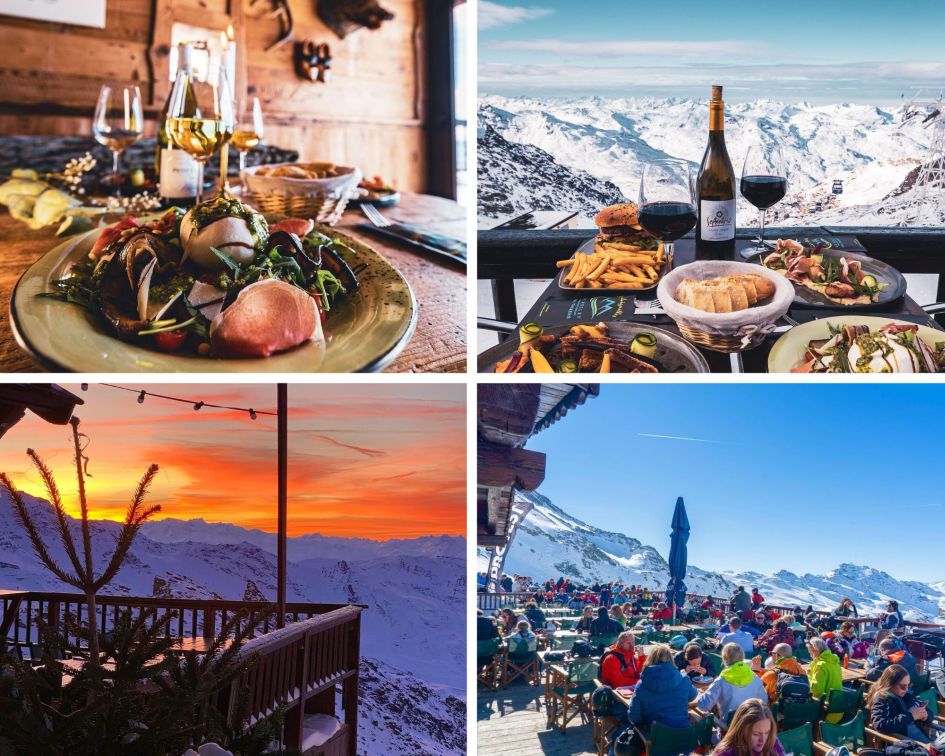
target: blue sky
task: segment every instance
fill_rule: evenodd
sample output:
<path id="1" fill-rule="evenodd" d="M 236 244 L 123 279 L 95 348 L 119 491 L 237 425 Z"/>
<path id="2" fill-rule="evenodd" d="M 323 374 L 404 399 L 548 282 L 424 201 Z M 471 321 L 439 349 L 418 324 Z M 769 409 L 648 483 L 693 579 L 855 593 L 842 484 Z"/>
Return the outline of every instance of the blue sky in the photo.
<path id="1" fill-rule="evenodd" d="M 562 96 L 594 95 L 609 96 L 706 97 L 711 83 L 726 84 L 726 99 L 733 102 L 763 98 L 794 102 L 859 102 L 881 105 L 894 104 L 914 86 L 941 88 L 945 83 L 945 49 L 940 40 L 945 21 L 945 2 L 938 0 L 793 0 L 789 4 L 738 0 L 674 0 L 670 2 L 640 3 L 594 0 L 481 0 L 479 4 L 479 92 L 483 94 Z"/>
<path id="2" fill-rule="evenodd" d="M 901 579 L 932 581 L 945 579 L 940 547 L 945 520 L 945 493 L 942 486 L 942 429 L 945 425 L 945 388 L 932 385 L 718 384 L 602 385 L 599 395 L 530 441 L 527 447 L 548 454 L 545 480 L 538 490 L 561 508 L 589 524 L 635 537 L 668 555 L 671 514 L 677 497 L 684 496 L 691 527 L 689 562 L 704 569 L 773 572 L 784 568 L 798 574 L 826 572 L 844 562 L 872 566 Z"/>

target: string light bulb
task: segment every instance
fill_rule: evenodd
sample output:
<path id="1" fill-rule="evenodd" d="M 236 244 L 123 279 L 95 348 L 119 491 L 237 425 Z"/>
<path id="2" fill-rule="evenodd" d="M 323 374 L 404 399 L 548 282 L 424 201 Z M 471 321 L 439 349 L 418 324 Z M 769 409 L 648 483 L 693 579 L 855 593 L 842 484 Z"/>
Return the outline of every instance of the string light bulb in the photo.
<path id="1" fill-rule="evenodd" d="M 204 406 L 204 402 L 202 401 L 197 401 L 193 406 L 194 411 L 198 411 Z"/>
<path id="2" fill-rule="evenodd" d="M 256 420 L 257 418 L 257 414 L 254 409 L 250 408 L 249 411 L 249 415 L 251 420 Z"/>
<path id="3" fill-rule="evenodd" d="M 88 383 L 81 383 L 80 386 L 81 390 L 84 392 L 88 390 Z"/>
<path id="4" fill-rule="evenodd" d="M 137 400 L 139 404 L 143 404 L 145 400 L 146 392 L 142 390 L 139 395 Z"/>

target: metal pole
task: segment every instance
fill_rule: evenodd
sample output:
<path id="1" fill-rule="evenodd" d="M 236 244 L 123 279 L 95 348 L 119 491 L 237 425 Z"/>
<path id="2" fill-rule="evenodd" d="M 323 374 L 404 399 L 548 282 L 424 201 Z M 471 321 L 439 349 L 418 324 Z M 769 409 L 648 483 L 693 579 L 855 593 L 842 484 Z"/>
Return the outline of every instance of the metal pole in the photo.
<path id="1" fill-rule="evenodd" d="M 278 432 L 278 496 L 277 583 L 277 602 L 278 608 L 277 627 L 284 628 L 286 605 L 287 561 L 287 460 L 287 384 L 281 382 L 277 386 Z"/>

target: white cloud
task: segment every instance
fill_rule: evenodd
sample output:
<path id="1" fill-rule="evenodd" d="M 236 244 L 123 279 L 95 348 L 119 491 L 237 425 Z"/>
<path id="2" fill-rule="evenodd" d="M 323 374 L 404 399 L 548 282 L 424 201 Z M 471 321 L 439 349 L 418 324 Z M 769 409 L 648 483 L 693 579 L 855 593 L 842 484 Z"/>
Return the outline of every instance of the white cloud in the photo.
<path id="1" fill-rule="evenodd" d="M 573 55 L 601 57 L 638 57 L 717 58 L 726 59 L 733 55 L 757 55 L 764 52 L 770 53 L 772 46 L 758 42 L 749 42 L 738 40 L 693 41 L 617 40 L 582 41 L 549 39 L 497 41 L 483 43 L 483 47 L 495 50 L 511 50 L 519 52 L 533 52 L 557 55 Z"/>
<path id="2" fill-rule="evenodd" d="M 487 30 L 517 24 L 547 16 L 553 13 L 552 9 L 537 7 L 511 6 L 502 5 L 488 0 L 481 0 L 478 4 L 478 30 Z"/>

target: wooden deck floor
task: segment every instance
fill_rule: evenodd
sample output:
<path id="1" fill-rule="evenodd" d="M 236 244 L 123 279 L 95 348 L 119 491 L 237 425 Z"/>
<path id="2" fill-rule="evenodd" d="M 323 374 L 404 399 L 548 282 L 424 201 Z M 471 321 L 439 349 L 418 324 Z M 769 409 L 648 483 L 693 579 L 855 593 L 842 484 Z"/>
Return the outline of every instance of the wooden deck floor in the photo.
<path id="1" fill-rule="evenodd" d="M 478 756 L 565 756 L 594 754 L 591 723 L 582 724 L 579 718 L 574 719 L 563 734 L 557 730 L 548 728 L 546 708 L 544 704 L 543 688 L 518 683 L 511 685 L 508 689 L 491 692 L 480 687 L 477 693 L 477 712 Z"/>

